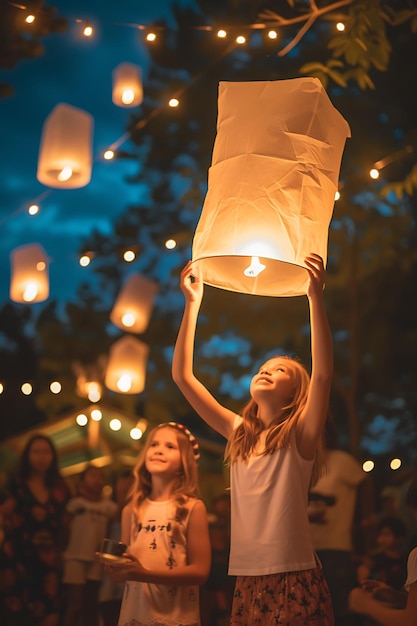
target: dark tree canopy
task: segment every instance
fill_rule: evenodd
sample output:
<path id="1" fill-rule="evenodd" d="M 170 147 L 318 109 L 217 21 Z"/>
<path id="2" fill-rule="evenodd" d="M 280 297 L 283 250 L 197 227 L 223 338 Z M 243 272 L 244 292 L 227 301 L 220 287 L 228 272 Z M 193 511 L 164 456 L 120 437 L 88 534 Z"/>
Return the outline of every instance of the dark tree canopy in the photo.
<path id="1" fill-rule="evenodd" d="M 53 7 L 49 6 L 42 0 L 29 0 L 22 3 L 3 0 L 0 4 L 0 69 L 13 69 L 20 62 L 37 58 L 45 52 L 42 43 L 42 39 L 50 34 L 64 32 L 67 28 L 67 20 L 57 15 L 57 10 Z M 11 84 L 0 83 L 0 97 L 10 96 L 13 91 Z M 25 21 L 28 15 L 33 15 L 35 19 L 29 23 Z"/>

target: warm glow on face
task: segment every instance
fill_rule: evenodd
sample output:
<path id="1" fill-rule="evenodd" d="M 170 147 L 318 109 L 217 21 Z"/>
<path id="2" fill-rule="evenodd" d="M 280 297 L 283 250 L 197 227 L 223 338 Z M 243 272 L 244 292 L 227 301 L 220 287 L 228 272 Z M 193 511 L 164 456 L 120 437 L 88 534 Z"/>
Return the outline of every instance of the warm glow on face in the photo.
<path id="1" fill-rule="evenodd" d="M 133 90 L 129 88 L 123 90 L 121 97 L 123 104 L 131 104 L 134 100 L 135 98 L 135 94 Z"/>
<path id="2" fill-rule="evenodd" d="M 265 265 L 261 264 L 258 257 L 254 255 L 251 259 L 251 264 L 244 270 L 244 274 L 249 277 L 255 277 L 259 275 L 266 267 Z"/>
<path id="3" fill-rule="evenodd" d="M 38 294 L 38 288 L 36 283 L 34 282 L 28 282 L 26 285 L 22 295 L 24 301 L 26 302 L 30 302 L 34 301 Z"/>
<path id="4" fill-rule="evenodd" d="M 59 181 L 63 182 L 68 180 L 72 177 L 73 173 L 73 171 L 71 167 L 70 166 L 66 166 L 58 173 L 57 177 Z"/>
<path id="5" fill-rule="evenodd" d="M 122 392 L 127 392 L 131 389 L 132 385 L 132 379 L 130 375 L 126 373 L 122 375 L 121 375 L 116 384 L 117 388 Z"/>

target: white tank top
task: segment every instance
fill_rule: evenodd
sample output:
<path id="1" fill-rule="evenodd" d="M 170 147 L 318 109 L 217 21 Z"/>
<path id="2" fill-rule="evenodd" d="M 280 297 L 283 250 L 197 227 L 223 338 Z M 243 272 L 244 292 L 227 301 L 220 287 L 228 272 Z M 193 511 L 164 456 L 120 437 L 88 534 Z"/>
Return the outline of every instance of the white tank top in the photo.
<path id="1" fill-rule="evenodd" d="M 310 569 L 316 567 L 317 563 L 312 543 L 307 512 L 308 494 L 313 461 L 303 459 L 297 451 L 294 430 L 290 438 L 290 447 L 277 449 L 273 454 L 264 456 L 252 455 L 247 462 L 237 461 L 231 465 L 231 544 L 229 566 L 229 575 L 261 575 Z"/>

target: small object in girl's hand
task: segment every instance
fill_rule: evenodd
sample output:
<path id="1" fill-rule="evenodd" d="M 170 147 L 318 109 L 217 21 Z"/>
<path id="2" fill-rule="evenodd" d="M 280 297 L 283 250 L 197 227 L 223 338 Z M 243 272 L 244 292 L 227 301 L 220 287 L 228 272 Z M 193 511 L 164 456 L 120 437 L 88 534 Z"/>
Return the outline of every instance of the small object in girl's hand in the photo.
<path id="1" fill-rule="evenodd" d="M 129 560 L 122 556 L 127 550 L 127 545 L 122 542 L 107 538 L 106 538 L 101 541 L 100 549 L 97 555 L 100 560 L 110 563 L 115 562 L 125 562 Z"/>

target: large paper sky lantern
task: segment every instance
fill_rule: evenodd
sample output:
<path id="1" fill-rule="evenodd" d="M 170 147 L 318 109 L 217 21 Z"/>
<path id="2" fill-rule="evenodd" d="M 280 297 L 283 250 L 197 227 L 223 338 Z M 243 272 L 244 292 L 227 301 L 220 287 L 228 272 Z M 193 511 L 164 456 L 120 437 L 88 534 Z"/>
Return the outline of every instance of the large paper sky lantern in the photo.
<path id="1" fill-rule="evenodd" d="M 305 256 L 313 252 L 319 254 L 327 261 L 328 230 L 333 210 L 343 149 L 350 130 L 346 121 L 331 103 L 320 81 L 314 78 L 300 78 L 287 80 L 244 82 L 221 82 L 219 86 L 217 131 L 208 179 L 208 190 L 193 241 L 192 258 L 201 272 L 204 282 L 223 289 L 257 295 L 280 296 L 295 296 L 307 293 L 308 276 L 304 262 Z"/>
<path id="2" fill-rule="evenodd" d="M 49 258 L 41 245 L 35 243 L 20 246 L 12 251 L 10 256 L 11 264 L 10 299 L 19 303 L 28 303 L 41 302 L 45 300 L 49 297 Z"/>
<path id="3" fill-rule="evenodd" d="M 128 334 L 116 341 L 111 347 L 105 375 L 105 386 L 109 389 L 118 393 L 137 394 L 142 392 L 145 386 L 147 361 L 148 360 L 149 348 L 146 344 Z"/>
<path id="4" fill-rule="evenodd" d="M 143 99 L 143 91 L 141 71 L 139 66 L 129 63 L 123 63 L 116 67 L 112 74 L 113 80 L 112 102 L 116 105 L 122 107 L 134 107 L 140 105 Z"/>
<path id="5" fill-rule="evenodd" d="M 40 182 L 49 187 L 70 189 L 84 187 L 90 182 L 92 170 L 92 148 L 93 118 L 89 113 L 66 104 L 58 104 L 52 111 L 46 120 L 43 127 L 38 162 L 37 177 Z"/>
<path id="6" fill-rule="evenodd" d="M 140 275 L 131 275 L 126 281 L 116 300 L 110 315 L 110 318 L 113 324 L 126 331 L 138 333 L 143 333 L 147 328 L 152 311 L 155 297 L 158 291 L 158 285 L 154 282 Z"/>

